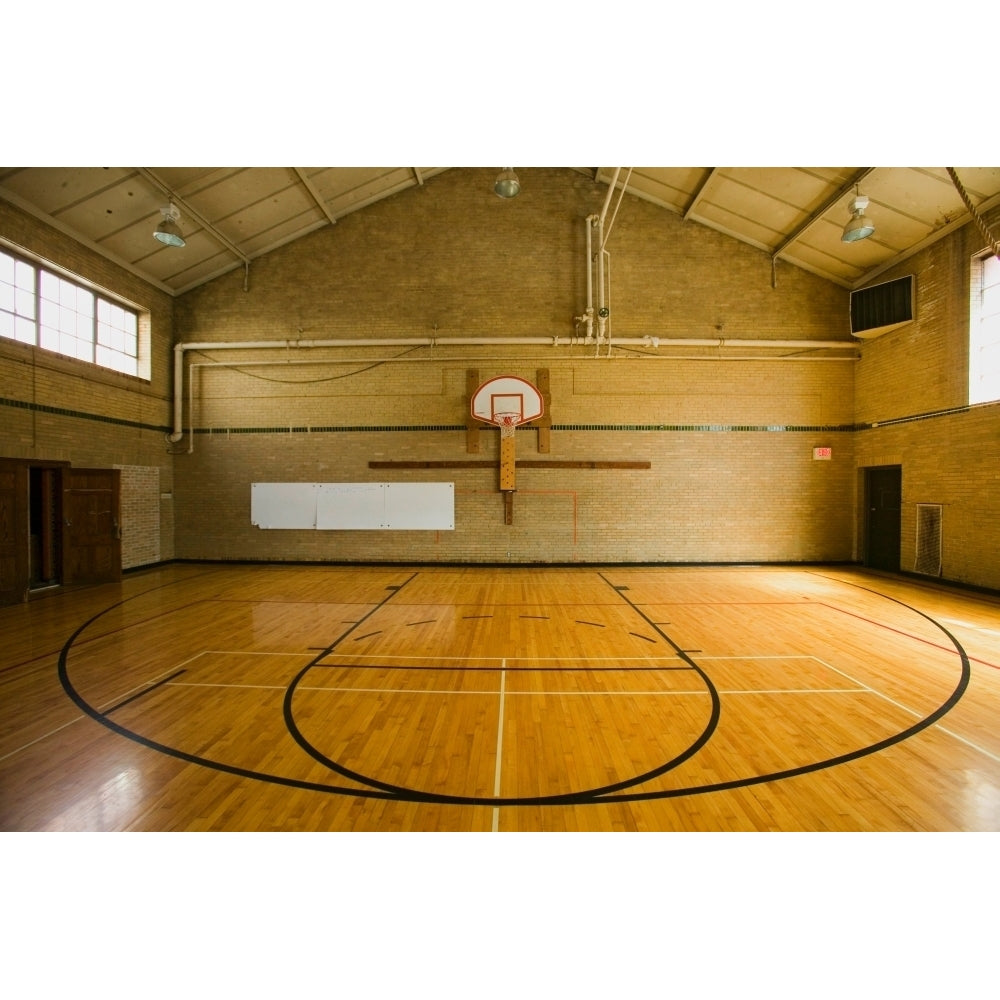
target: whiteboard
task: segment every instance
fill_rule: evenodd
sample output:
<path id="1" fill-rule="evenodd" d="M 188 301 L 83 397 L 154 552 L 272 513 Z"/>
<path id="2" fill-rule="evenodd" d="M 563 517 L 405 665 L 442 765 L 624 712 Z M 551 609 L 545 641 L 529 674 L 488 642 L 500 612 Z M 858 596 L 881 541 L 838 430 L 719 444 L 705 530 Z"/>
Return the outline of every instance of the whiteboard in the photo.
<path id="1" fill-rule="evenodd" d="M 454 483 L 253 483 L 251 487 L 251 524 L 262 529 L 359 530 L 454 530 Z"/>
<path id="2" fill-rule="evenodd" d="M 251 523 L 255 526 L 266 529 L 290 529 L 301 528 L 314 529 L 316 525 L 316 495 L 319 484 L 309 483 L 251 483 Z"/>
<path id="3" fill-rule="evenodd" d="M 393 530 L 410 529 L 454 530 L 454 483 L 384 483 L 386 496 L 385 527 Z"/>
<path id="4" fill-rule="evenodd" d="M 385 483 L 327 483 L 321 484 L 317 499 L 316 526 L 320 530 L 369 529 L 378 529 L 385 526 Z"/>

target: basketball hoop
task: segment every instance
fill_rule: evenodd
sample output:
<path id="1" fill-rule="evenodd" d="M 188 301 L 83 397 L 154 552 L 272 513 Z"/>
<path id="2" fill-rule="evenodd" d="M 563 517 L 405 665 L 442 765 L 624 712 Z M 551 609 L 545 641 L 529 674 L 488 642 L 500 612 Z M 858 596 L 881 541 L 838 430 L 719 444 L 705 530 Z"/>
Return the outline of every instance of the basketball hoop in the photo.
<path id="1" fill-rule="evenodd" d="M 512 412 L 495 412 L 493 415 L 493 421 L 499 426 L 501 438 L 509 438 L 513 437 L 517 427 L 522 421 L 522 414 L 518 411 Z"/>

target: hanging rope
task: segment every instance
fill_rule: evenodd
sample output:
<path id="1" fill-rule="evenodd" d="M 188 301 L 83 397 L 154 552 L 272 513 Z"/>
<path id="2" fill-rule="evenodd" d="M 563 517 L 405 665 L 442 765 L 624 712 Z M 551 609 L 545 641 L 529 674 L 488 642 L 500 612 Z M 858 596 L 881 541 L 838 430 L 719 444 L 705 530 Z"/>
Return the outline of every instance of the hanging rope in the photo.
<path id="1" fill-rule="evenodd" d="M 946 167 L 948 172 L 966 207 L 972 217 L 975 221 L 992 254 L 1000 258 L 1000 245 L 994 237 L 983 219 L 971 201 L 967 193 L 962 185 L 954 168 Z"/>

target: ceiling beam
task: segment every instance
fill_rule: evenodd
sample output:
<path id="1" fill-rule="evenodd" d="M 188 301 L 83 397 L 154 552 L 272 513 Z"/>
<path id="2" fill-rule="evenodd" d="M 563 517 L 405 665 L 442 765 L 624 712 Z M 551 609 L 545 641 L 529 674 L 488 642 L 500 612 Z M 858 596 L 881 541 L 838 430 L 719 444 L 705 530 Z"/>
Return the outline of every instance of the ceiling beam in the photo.
<path id="1" fill-rule="evenodd" d="M 771 253 L 773 259 L 775 260 L 824 216 L 842 198 L 854 188 L 876 168 L 866 167 L 858 170 L 849 181 L 842 185 L 838 191 L 824 202 L 821 207 L 812 213 L 807 220 L 785 238 Z"/>
<path id="2" fill-rule="evenodd" d="M 686 221 L 690 218 L 703 196 L 710 182 L 715 175 L 718 169 L 717 167 L 712 167 L 695 190 L 683 214 L 683 219 Z"/>
<path id="3" fill-rule="evenodd" d="M 245 266 L 249 265 L 250 260 L 240 249 L 180 197 L 171 191 L 155 173 L 147 168 L 136 166 L 135 170 L 153 186 L 157 188 L 167 200 L 183 208 L 183 212 L 209 233 L 228 250 L 236 256 Z"/>
<path id="4" fill-rule="evenodd" d="M 325 201 L 316 187 L 306 175 L 302 168 L 294 167 L 292 169 L 298 179 L 313 199 L 318 208 L 320 209 L 331 224 L 336 224 L 337 220 L 328 207 Z"/>

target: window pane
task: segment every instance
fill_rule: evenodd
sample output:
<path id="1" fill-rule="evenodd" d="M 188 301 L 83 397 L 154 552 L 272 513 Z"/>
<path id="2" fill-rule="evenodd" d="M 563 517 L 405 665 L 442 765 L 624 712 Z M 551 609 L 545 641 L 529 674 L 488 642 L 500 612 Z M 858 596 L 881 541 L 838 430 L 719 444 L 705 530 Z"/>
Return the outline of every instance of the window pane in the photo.
<path id="1" fill-rule="evenodd" d="M 94 313 L 94 295 L 90 290 L 78 287 L 76 299 L 76 309 L 82 315 L 92 317 Z"/>
<path id="2" fill-rule="evenodd" d="M 76 307 L 77 287 L 69 282 L 62 279 L 60 281 L 60 293 L 59 300 L 62 305 L 72 308 Z"/>
<path id="3" fill-rule="evenodd" d="M 981 316 L 984 317 L 992 316 L 1000 313 L 1000 282 L 998 284 L 985 288 L 982 297 L 982 309 Z"/>
<path id="4" fill-rule="evenodd" d="M 48 350 L 59 351 L 59 335 L 58 330 L 51 326 L 42 326 L 40 332 L 40 346 Z"/>
<path id="5" fill-rule="evenodd" d="M 50 273 L 43 270 L 40 276 L 40 288 L 42 298 L 55 302 L 59 302 L 59 279 Z"/>
<path id="6" fill-rule="evenodd" d="M 36 328 L 34 320 L 21 317 L 15 317 L 15 337 L 20 342 L 33 345 L 35 344 Z"/>
<path id="7" fill-rule="evenodd" d="M 20 315 L 33 319 L 35 316 L 35 296 L 33 291 L 26 290 L 18 288 L 15 294 L 15 311 Z"/>
<path id="8" fill-rule="evenodd" d="M 8 312 L 0 312 L 0 337 L 10 338 L 14 339 L 14 318 L 12 314 Z"/>
<path id="9" fill-rule="evenodd" d="M 30 265 L 21 261 L 17 261 L 15 267 L 15 283 L 18 288 L 29 290 L 34 294 L 35 280 L 35 269 Z"/>
<path id="10" fill-rule="evenodd" d="M 0 309 L 12 313 L 14 312 L 15 294 L 15 290 L 12 284 L 4 281 L 0 280 Z"/>
<path id="11" fill-rule="evenodd" d="M 6 282 L 10 284 L 14 284 L 15 264 L 14 258 L 0 251 L 0 281 Z"/>
<path id="12" fill-rule="evenodd" d="M 43 299 L 40 304 L 40 320 L 43 325 L 55 327 L 58 326 L 60 310 L 57 304 L 47 299 Z"/>

